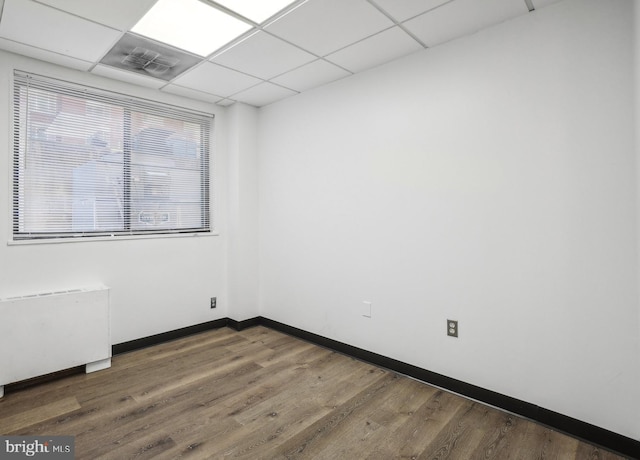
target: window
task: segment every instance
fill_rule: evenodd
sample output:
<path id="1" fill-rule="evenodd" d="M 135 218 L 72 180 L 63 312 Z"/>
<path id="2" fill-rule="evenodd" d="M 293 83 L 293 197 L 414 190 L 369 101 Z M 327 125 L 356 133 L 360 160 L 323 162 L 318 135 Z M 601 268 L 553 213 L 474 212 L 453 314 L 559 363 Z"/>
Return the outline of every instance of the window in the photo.
<path id="1" fill-rule="evenodd" d="M 202 232 L 210 232 L 209 203 L 209 138 L 212 116 L 183 109 L 16 71 L 14 77 L 13 236 L 14 240 Z"/>

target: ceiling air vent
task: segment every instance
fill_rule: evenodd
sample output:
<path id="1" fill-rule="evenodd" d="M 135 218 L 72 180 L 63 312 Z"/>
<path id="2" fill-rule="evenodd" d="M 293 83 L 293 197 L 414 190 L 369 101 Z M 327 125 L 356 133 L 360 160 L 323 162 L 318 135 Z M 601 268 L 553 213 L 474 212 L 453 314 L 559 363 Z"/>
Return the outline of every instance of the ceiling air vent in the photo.
<path id="1" fill-rule="evenodd" d="M 103 58 L 100 63 L 133 72 L 169 81 L 199 62 L 201 59 L 185 52 L 152 41 L 127 32 Z"/>
<path id="2" fill-rule="evenodd" d="M 154 76 L 161 76 L 177 65 L 180 61 L 176 58 L 169 58 L 161 55 L 160 53 L 140 47 L 136 47 L 133 51 L 122 59 L 123 66 L 138 70 L 143 70 Z"/>

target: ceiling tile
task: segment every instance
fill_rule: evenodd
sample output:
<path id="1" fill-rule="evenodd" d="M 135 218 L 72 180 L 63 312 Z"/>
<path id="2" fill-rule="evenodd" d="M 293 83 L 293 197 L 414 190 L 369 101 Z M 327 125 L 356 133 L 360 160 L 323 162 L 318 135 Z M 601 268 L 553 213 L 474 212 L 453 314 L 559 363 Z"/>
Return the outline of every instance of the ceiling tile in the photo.
<path id="1" fill-rule="evenodd" d="M 2 38 L 0 38 L 0 49 L 33 58 L 78 70 L 87 71 L 93 66 L 93 63 L 45 50 Z"/>
<path id="2" fill-rule="evenodd" d="M 485 0 L 481 2 L 477 0 L 455 0 L 404 23 L 407 29 L 414 34 L 429 47 L 466 35 L 473 33 L 481 29 L 498 23 L 519 15 L 529 13 L 524 0 Z"/>
<path id="3" fill-rule="evenodd" d="M 425 12 L 438 7 L 453 0 L 368 0 L 372 3 L 377 5 L 395 19 L 400 22 L 404 21 Z"/>
<path id="4" fill-rule="evenodd" d="M 5 0 L 0 27 L 0 37 L 24 43 L 29 45 L 87 61 L 96 61 L 111 47 L 120 36 L 121 32 L 114 30 L 57 10 L 47 6 L 26 0 Z"/>
<path id="5" fill-rule="evenodd" d="M 263 79 L 268 79 L 316 59 L 313 55 L 264 32 L 257 32 L 214 58 L 211 61 Z"/>
<path id="6" fill-rule="evenodd" d="M 223 97 L 226 97 L 255 85 L 261 82 L 261 80 L 251 76 L 208 62 L 205 62 L 200 65 L 186 72 L 177 78 L 172 82 L 181 86 L 209 93 Z"/>
<path id="7" fill-rule="evenodd" d="M 162 88 L 162 91 L 186 97 L 197 100 L 209 102 L 214 103 L 221 101 L 221 97 L 220 97 L 207 93 L 184 87 L 174 84 L 169 84 Z"/>
<path id="8" fill-rule="evenodd" d="M 254 106 L 259 107 L 296 94 L 296 92 L 268 82 L 264 82 L 247 90 L 234 95 L 232 99 Z"/>
<path id="9" fill-rule="evenodd" d="M 326 59 L 339 65 L 353 72 L 359 72 L 384 63 L 424 48 L 421 45 L 397 26 L 379 33 L 373 36 L 327 56 Z"/>
<path id="10" fill-rule="evenodd" d="M 532 0 L 533 5 L 536 9 L 545 7 L 546 6 L 552 4 L 557 3 L 562 0 Z"/>
<path id="11" fill-rule="evenodd" d="M 311 52 L 323 56 L 376 33 L 386 28 L 393 26 L 393 22 L 372 5 L 365 0 L 310 0 L 280 19 L 267 26 L 266 30 Z"/>
<path id="12" fill-rule="evenodd" d="M 305 65 L 273 79 L 272 81 L 297 91 L 302 91 L 351 75 L 351 73 L 324 60 L 319 59 L 311 63 Z"/>
<path id="13" fill-rule="evenodd" d="M 167 83 L 161 80 L 131 72 L 114 68 L 106 65 L 98 64 L 92 71 L 92 73 L 105 77 L 151 88 L 158 89 Z"/>
<path id="14" fill-rule="evenodd" d="M 124 31 L 129 30 L 148 10 L 157 0 L 93 0 L 89 1 L 85 0 L 37 0 L 38 2 L 47 4 L 54 7 L 108 26 Z"/>
<path id="15" fill-rule="evenodd" d="M 148 11 L 159 2 L 171 2 L 180 11 L 186 0 L 0 0 L 0 49 L 83 71 L 91 71 L 95 74 L 161 90 L 170 93 L 223 105 L 232 104 L 236 99 L 257 106 L 345 77 L 420 49 L 420 45 L 403 28 L 427 45 L 433 46 L 528 12 L 525 0 L 297 0 L 278 0 L 270 4 L 285 12 L 281 18 L 264 23 L 264 30 L 256 32 L 249 30 L 230 47 L 207 61 L 192 55 L 195 65 L 182 74 L 165 75 L 165 81 L 156 73 L 156 78 L 148 78 L 149 70 L 136 74 L 117 70 L 112 66 L 94 65 L 116 46 L 129 29 L 137 26 Z M 252 3 L 264 6 L 265 0 L 188 0 L 201 8 L 207 2 L 223 4 L 245 15 L 250 14 L 239 10 L 243 5 Z M 176 27 L 173 15 L 165 28 L 181 37 L 183 29 Z M 537 9 L 562 0 L 531 0 Z M 219 13 L 222 6 L 207 9 Z M 205 28 L 213 29 L 208 21 Z"/>

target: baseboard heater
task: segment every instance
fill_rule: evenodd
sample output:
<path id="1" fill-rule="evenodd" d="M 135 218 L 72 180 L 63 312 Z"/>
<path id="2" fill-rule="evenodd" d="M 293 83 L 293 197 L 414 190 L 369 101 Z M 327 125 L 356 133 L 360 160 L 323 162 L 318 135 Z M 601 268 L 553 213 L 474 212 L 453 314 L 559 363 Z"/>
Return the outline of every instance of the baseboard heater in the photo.
<path id="1" fill-rule="evenodd" d="M 4 396 L 4 385 L 79 366 L 86 365 L 86 373 L 108 368 L 111 364 L 111 352 L 109 298 L 109 289 L 103 286 L 87 288 L 66 290 L 14 297 L 0 298 L 0 397 Z"/>

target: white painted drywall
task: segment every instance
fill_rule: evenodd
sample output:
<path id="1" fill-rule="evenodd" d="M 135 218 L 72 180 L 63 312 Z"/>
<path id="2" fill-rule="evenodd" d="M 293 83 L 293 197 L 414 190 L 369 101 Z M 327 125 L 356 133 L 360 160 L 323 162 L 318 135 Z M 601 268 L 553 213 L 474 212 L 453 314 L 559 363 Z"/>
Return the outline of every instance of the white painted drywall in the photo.
<path id="1" fill-rule="evenodd" d="M 638 298 L 638 174 L 635 142 L 632 1 L 566 0 L 486 30 L 262 108 L 259 117 L 260 191 L 261 315 L 455 378 L 639 439 L 640 377 Z M 446 337 L 446 318 L 459 320 L 459 339 Z M 362 301 L 372 301 L 372 318 L 362 317 Z"/>
<path id="2" fill-rule="evenodd" d="M 258 243 L 259 239 L 258 212 L 258 167 L 257 130 L 258 112 L 256 108 L 236 102 L 228 111 L 228 191 L 229 201 L 228 234 L 228 306 L 230 318 L 240 321 L 259 316 L 258 305 L 258 290 L 259 262 Z"/>
<path id="3" fill-rule="evenodd" d="M 228 316 L 226 301 L 226 242 L 225 238 L 227 209 L 226 188 L 226 172 L 226 124 L 224 108 L 71 70 L 12 54 L 0 51 L 0 108 L 0 145 L 3 153 L 0 159 L 0 297 L 54 291 L 101 284 L 110 287 L 112 342 L 118 343 L 201 323 Z M 212 142 L 214 149 L 212 159 L 212 186 L 215 208 L 215 222 L 222 236 L 207 236 L 50 244 L 6 245 L 11 237 L 11 113 L 12 75 L 15 68 L 201 110 L 215 114 L 215 126 Z M 209 298 L 218 296 L 218 309 L 209 309 Z"/>
<path id="4" fill-rule="evenodd" d="M 636 188 L 637 192 L 636 207 L 636 230 L 637 240 L 639 241 L 637 251 L 638 263 L 637 282 L 636 284 L 640 294 L 640 130 L 637 123 L 640 122 L 640 2 L 634 0 L 633 4 L 634 8 L 634 62 L 635 102 L 635 111 L 634 115 L 636 164 Z M 640 367 L 640 336 L 637 341 L 636 361 Z M 640 303 L 639 301 L 637 314 L 638 328 L 640 332 Z M 640 406 L 640 401 L 637 405 Z"/>

